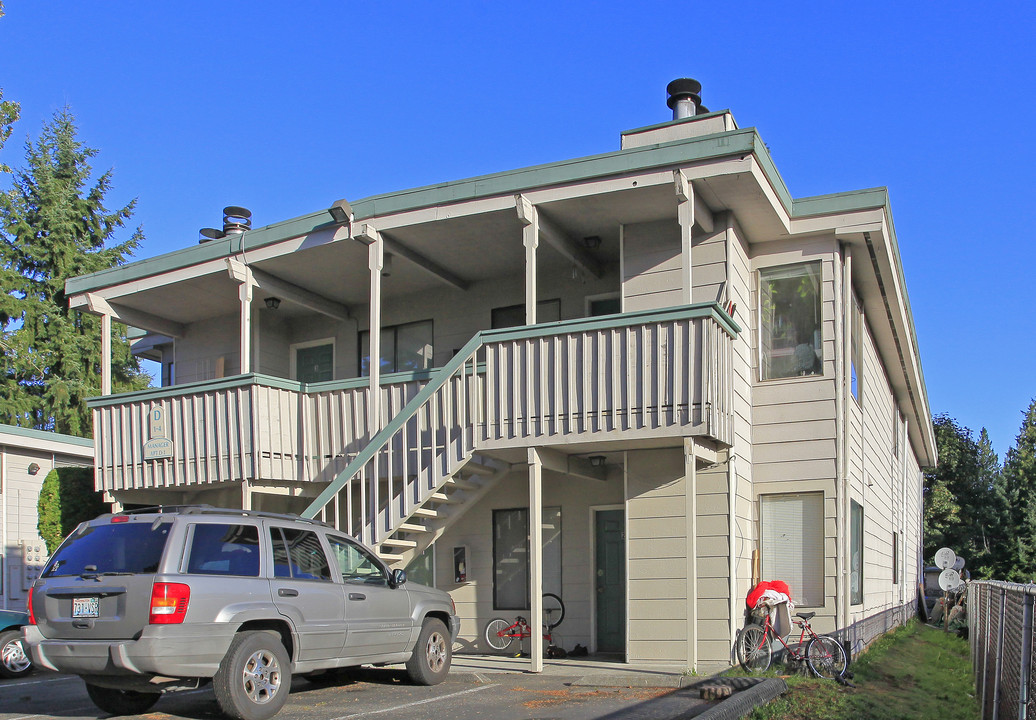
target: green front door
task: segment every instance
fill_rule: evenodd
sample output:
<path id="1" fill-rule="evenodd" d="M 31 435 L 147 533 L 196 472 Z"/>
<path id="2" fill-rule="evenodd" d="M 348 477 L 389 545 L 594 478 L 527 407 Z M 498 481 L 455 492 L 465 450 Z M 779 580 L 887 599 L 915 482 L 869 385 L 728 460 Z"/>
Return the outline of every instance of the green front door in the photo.
<path id="1" fill-rule="evenodd" d="M 333 344 L 327 344 L 300 348 L 296 349 L 296 379 L 301 382 L 318 382 L 333 380 L 333 361 L 334 357 Z"/>
<path id="2" fill-rule="evenodd" d="M 625 566 L 624 513 L 622 509 L 597 511 L 595 515 L 596 632 L 597 652 L 625 652 Z"/>

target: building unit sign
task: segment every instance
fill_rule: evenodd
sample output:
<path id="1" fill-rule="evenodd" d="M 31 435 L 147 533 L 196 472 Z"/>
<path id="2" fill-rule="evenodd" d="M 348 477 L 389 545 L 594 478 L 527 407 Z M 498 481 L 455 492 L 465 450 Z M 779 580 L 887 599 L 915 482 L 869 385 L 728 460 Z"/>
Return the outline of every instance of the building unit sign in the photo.
<path id="1" fill-rule="evenodd" d="M 149 409 L 149 433 L 150 439 L 143 445 L 143 460 L 155 460 L 171 458 L 173 454 L 173 444 L 168 435 L 165 412 L 162 407 L 155 405 Z"/>

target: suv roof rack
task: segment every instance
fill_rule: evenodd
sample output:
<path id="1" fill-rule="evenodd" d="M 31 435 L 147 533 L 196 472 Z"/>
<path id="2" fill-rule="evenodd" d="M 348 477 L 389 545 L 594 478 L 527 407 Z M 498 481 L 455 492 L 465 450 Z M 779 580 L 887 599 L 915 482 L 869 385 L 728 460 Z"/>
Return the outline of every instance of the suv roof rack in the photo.
<path id="1" fill-rule="evenodd" d="M 172 505 L 144 507 L 111 514 L 158 514 L 173 513 L 187 515 L 196 515 L 214 514 L 287 520 L 294 522 L 300 522 L 332 528 L 331 524 L 318 520 L 307 518 L 292 514 L 277 513 L 262 511 L 215 507 L 207 504 L 190 504 L 188 505 Z"/>

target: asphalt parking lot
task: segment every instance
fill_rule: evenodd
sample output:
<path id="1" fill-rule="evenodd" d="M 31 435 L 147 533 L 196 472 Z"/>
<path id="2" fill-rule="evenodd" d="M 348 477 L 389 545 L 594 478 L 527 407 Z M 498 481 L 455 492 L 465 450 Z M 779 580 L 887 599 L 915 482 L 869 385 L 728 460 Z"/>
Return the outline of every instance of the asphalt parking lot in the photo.
<path id="1" fill-rule="evenodd" d="M 484 717 L 496 720 L 616 718 L 635 720 L 664 720 L 693 717 L 711 707 L 699 699 L 694 688 L 652 687 L 652 678 L 641 679 L 639 685 L 613 686 L 586 682 L 586 676 L 557 674 L 536 675 L 518 672 L 482 672 L 463 670 L 453 672 L 444 683 L 429 688 L 410 685 L 401 671 L 390 669 L 366 669 L 316 682 L 295 678 L 287 704 L 277 717 L 281 720 L 345 720 L 353 718 L 387 718 L 473 720 Z M 44 720 L 51 718 L 66 720 L 109 717 L 91 703 L 78 677 L 37 672 L 23 679 L 0 681 L 0 720 Z M 210 686 L 198 690 L 166 695 L 142 717 L 208 720 L 222 717 Z M 615 676 L 614 683 L 624 682 L 622 676 Z"/>

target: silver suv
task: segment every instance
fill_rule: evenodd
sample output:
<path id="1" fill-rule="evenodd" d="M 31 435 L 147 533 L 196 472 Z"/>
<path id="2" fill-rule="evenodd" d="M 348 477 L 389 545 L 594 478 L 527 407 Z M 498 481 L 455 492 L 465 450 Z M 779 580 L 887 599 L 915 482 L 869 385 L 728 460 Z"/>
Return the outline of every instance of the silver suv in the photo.
<path id="1" fill-rule="evenodd" d="M 391 571 L 371 550 L 328 525 L 291 515 L 193 506 L 108 514 L 81 525 L 59 546 L 29 595 L 30 622 L 24 636 L 38 666 L 83 677 L 90 697 L 99 708 L 111 714 L 140 714 L 152 706 L 163 692 L 195 688 L 211 679 L 218 702 L 227 715 L 244 720 L 266 720 L 278 712 L 287 699 L 293 674 L 312 676 L 337 668 L 405 662 L 411 681 L 427 686 L 444 680 L 460 623 L 448 593 L 406 581 L 404 570 Z"/>

